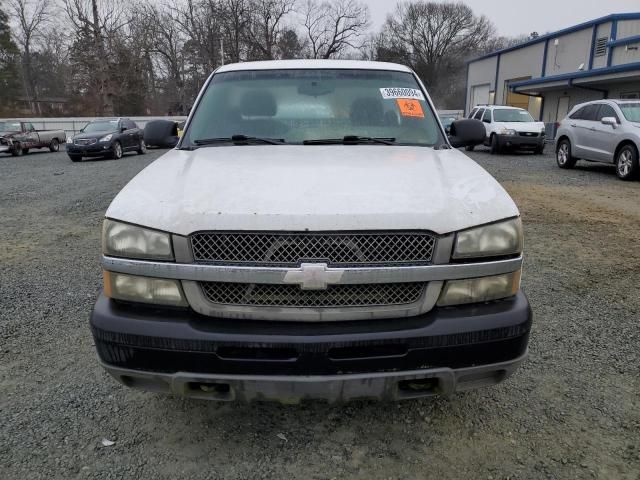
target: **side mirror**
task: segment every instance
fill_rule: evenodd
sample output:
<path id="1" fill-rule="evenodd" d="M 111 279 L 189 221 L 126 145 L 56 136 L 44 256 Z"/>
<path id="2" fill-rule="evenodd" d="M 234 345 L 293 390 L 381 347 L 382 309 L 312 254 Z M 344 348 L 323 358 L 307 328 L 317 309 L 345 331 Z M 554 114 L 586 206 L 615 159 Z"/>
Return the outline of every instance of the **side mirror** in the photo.
<path id="1" fill-rule="evenodd" d="M 452 123 L 449 130 L 449 143 L 455 148 L 480 145 L 484 142 L 486 135 L 486 130 L 483 123 L 481 121 L 473 119 L 462 119 Z"/>
<path id="2" fill-rule="evenodd" d="M 121 133 L 125 132 L 127 129 L 126 127 L 121 127 L 120 130 Z"/>
<path id="3" fill-rule="evenodd" d="M 614 128 L 616 128 L 617 124 L 617 119 L 614 117 L 604 117 L 601 119 L 601 123 L 605 125 L 609 125 L 613 127 Z"/>

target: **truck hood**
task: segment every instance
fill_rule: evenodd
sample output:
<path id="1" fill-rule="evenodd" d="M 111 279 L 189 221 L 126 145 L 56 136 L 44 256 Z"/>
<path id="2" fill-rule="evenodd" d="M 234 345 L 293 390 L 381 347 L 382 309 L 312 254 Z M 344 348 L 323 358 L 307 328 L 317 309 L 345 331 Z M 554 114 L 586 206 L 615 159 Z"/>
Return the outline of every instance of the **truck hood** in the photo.
<path id="1" fill-rule="evenodd" d="M 302 231 L 423 229 L 442 234 L 518 215 L 517 207 L 503 188 L 481 167 L 458 150 L 435 150 L 425 147 L 381 146 L 223 146 L 186 151 L 174 150 L 167 153 L 138 174 L 116 197 L 106 213 L 107 217 L 182 235 L 201 230 L 257 230 Z"/>
<path id="2" fill-rule="evenodd" d="M 5 132 L 0 132 L 0 137 L 5 138 L 10 138 L 22 132 L 14 131 L 3 131 Z"/>

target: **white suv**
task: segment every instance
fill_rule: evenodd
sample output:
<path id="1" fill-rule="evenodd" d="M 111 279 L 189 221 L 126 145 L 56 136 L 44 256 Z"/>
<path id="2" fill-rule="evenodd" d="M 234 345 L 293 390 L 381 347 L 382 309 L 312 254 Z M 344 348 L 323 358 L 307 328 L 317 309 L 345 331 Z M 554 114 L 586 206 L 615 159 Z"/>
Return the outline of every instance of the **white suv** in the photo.
<path id="1" fill-rule="evenodd" d="M 506 148 L 529 149 L 538 154 L 543 154 L 546 136 L 544 123 L 535 121 L 528 111 L 515 107 L 496 105 L 481 105 L 473 108 L 468 117 L 482 121 L 487 132 L 485 141 L 485 145 L 491 147 L 491 153 L 499 153 Z M 472 146 L 467 148 L 468 151 L 474 150 Z"/>

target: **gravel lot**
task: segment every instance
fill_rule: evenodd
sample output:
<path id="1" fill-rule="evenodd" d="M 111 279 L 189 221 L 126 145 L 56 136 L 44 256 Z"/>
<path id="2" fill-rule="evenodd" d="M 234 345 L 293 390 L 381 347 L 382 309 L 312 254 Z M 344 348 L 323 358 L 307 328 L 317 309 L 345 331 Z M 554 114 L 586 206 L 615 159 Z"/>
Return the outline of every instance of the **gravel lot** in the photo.
<path id="1" fill-rule="evenodd" d="M 497 387 L 454 396 L 393 404 L 362 402 L 335 407 L 315 403 L 292 406 L 261 404 L 247 406 L 191 401 L 128 390 L 116 383 L 98 367 L 87 319 L 101 284 L 99 249 L 101 217 L 114 195 L 131 177 L 163 152 L 154 151 L 143 156 L 129 155 L 119 161 L 90 161 L 73 165 L 64 153 L 34 153 L 21 158 L 0 157 L 0 479 L 140 478 L 239 479 L 267 478 L 280 479 L 378 478 L 569 479 L 577 478 L 640 479 L 640 300 L 637 290 L 640 279 L 640 182 L 620 182 L 612 167 L 586 164 L 567 172 L 556 167 L 552 155 L 491 155 L 483 148 L 471 155 L 500 180 L 521 208 L 526 230 L 526 264 L 523 285 L 535 312 L 530 359 L 513 378 Z M 103 438 L 116 443 L 103 447 Z"/>

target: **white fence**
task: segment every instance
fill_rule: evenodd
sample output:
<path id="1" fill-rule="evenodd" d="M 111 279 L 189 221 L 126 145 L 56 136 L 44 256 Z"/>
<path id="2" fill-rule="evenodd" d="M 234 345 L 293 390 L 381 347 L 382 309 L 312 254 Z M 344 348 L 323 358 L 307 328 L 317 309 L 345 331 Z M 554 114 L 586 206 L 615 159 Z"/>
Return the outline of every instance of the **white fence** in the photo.
<path id="1" fill-rule="evenodd" d="M 56 130 L 60 129 L 65 131 L 69 135 L 75 134 L 89 122 L 95 120 L 102 118 L 100 117 L 54 117 L 50 118 L 12 118 L 9 120 L 19 120 L 32 123 L 35 129 L 40 130 Z M 187 116 L 142 116 L 138 117 L 126 117 L 135 122 L 140 128 L 144 128 L 147 122 L 154 120 L 161 119 L 178 121 L 182 121 L 186 120 Z M 6 119 L 0 119 L 1 122 Z"/>

